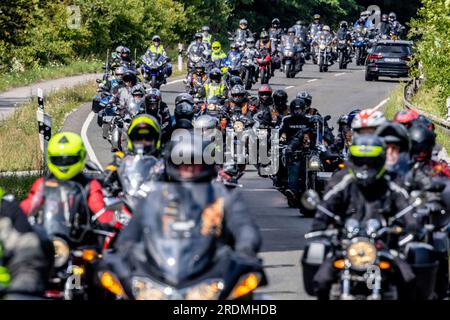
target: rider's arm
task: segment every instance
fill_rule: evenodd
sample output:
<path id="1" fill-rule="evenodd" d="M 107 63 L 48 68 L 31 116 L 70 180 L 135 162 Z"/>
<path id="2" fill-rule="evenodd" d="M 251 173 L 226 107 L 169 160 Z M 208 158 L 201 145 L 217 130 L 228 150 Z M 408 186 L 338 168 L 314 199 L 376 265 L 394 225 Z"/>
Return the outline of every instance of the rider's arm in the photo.
<path id="1" fill-rule="evenodd" d="M 112 226 L 116 223 L 115 214 L 112 210 L 106 210 L 104 200 L 104 196 L 100 182 L 94 179 L 89 182 L 89 192 L 88 196 L 87 201 L 88 206 L 93 215 L 93 219 L 97 221 L 101 224 L 107 224 Z"/>
<path id="2" fill-rule="evenodd" d="M 44 178 L 38 178 L 33 184 L 28 194 L 26 199 L 23 200 L 20 204 L 21 209 L 23 210 L 26 215 L 28 215 L 36 208 L 40 206 L 43 200 L 43 196 Z"/>

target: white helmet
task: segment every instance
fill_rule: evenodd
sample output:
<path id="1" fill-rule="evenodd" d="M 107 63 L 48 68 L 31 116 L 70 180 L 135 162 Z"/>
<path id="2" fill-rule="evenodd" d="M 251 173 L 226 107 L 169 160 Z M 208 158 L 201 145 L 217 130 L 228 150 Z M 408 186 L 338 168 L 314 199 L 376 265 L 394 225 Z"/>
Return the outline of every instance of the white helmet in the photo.
<path id="1" fill-rule="evenodd" d="M 331 30 L 329 26 L 328 25 L 324 25 L 322 29 L 322 31 L 326 31 L 331 32 Z"/>
<path id="2" fill-rule="evenodd" d="M 378 127 L 385 122 L 386 122 L 386 119 L 383 112 L 379 111 L 378 108 L 374 108 L 370 109 L 365 109 L 359 112 L 353 120 L 352 123 L 352 127 L 355 131 L 359 131 L 360 129 L 367 128 L 376 128 Z"/>

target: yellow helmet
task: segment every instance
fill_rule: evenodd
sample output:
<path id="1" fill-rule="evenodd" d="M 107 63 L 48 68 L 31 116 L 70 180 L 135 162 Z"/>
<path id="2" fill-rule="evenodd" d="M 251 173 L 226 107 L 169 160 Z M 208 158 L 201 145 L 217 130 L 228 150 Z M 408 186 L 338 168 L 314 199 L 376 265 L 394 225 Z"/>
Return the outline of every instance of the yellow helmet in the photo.
<path id="1" fill-rule="evenodd" d="M 84 143 L 78 134 L 70 132 L 62 132 L 53 136 L 48 143 L 47 154 L 47 163 L 49 169 L 57 179 L 64 180 L 68 180 L 79 174 L 85 168 L 86 154 Z"/>
<path id="2" fill-rule="evenodd" d="M 212 44 L 212 51 L 215 53 L 219 53 L 221 50 L 221 45 L 219 41 L 214 41 Z"/>
<path id="3" fill-rule="evenodd" d="M 152 153 L 156 150 L 160 150 L 161 138 L 161 129 L 157 119 L 150 115 L 144 114 L 138 116 L 134 118 L 130 124 L 129 128 L 127 132 L 128 138 L 127 148 L 130 150 L 135 150 L 136 148 L 135 141 L 140 141 L 144 140 L 149 141 L 154 141 L 155 143 L 151 145 L 146 146 L 145 144 L 143 147 L 145 155 L 146 154 Z"/>

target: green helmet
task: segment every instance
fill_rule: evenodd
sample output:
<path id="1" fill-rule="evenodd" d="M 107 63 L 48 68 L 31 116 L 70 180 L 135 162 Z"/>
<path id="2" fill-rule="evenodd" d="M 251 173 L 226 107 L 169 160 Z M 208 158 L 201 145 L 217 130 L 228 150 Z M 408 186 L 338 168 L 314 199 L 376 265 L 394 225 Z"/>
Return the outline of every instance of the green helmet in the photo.
<path id="1" fill-rule="evenodd" d="M 47 158 L 48 168 L 57 179 L 64 180 L 69 180 L 82 172 L 85 166 L 86 156 L 85 146 L 81 138 L 78 134 L 70 132 L 63 132 L 57 134 L 50 139 L 47 150 Z"/>
<path id="2" fill-rule="evenodd" d="M 150 115 L 144 114 L 146 115 L 140 115 L 134 118 L 130 124 L 129 128 L 127 132 L 128 137 L 128 141 L 127 148 L 130 150 L 137 151 L 138 146 L 136 142 L 139 141 L 146 141 L 150 143 L 142 145 L 144 154 L 150 154 L 160 149 L 161 140 L 161 131 L 160 126 L 157 119 Z"/>

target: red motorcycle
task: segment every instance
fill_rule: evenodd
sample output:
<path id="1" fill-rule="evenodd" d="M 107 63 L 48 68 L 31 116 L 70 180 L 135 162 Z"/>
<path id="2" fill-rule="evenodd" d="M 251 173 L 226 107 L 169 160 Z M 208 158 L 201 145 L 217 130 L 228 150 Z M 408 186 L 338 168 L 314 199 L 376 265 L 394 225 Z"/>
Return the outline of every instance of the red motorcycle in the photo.
<path id="1" fill-rule="evenodd" d="M 261 54 L 261 58 L 257 58 L 256 60 L 258 67 L 258 72 L 257 74 L 259 78 L 261 84 L 268 84 L 269 80 L 271 77 L 272 58 L 271 58 L 270 54 L 265 54 L 267 55 Z"/>

